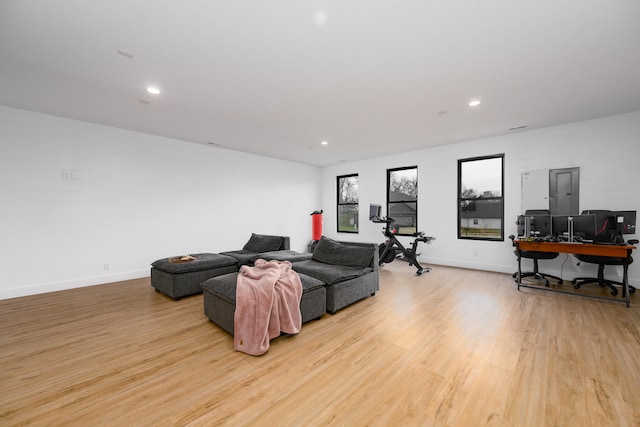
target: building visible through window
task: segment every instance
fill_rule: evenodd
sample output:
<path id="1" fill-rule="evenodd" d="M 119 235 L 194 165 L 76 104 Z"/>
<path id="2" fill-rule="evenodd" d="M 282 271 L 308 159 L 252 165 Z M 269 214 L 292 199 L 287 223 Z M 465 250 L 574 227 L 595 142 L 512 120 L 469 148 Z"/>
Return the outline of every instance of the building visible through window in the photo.
<path id="1" fill-rule="evenodd" d="M 399 235 L 412 235 L 416 233 L 418 227 L 417 223 L 418 213 L 418 195 L 417 166 L 392 169 L 387 170 L 387 216 L 395 220 L 395 232 Z"/>
<path id="2" fill-rule="evenodd" d="M 359 189 L 358 174 L 339 176 L 337 178 L 337 232 L 345 232 L 358 233 L 359 194 Z"/>
<path id="3" fill-rule="evenodd" d="M 504 241 L 504 205 L 503 198 L 504 154 L 458 160 L 458 238 L 463 239 L 496 240 Z"/>

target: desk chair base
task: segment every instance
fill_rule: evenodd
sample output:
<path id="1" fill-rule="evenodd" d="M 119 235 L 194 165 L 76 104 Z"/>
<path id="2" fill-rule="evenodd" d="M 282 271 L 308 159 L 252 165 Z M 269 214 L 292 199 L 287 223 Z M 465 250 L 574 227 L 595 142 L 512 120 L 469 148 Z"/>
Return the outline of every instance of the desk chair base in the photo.
<path id="1" fill-rule="evenodd" d="M 582 285 L 589 284 L 597 284 L 602 287 L 607 286 L 611 291 L 611 295 L 615 296 L 618 294 L 618 290 L 616 286 L 620 286 L 623 290 L 624 295 L 624 283 L 616 281 L 610 280 L 604 278 L 604 264 L 600 264 L 598 268 L 598 278 L 588 277 L 580 277 L 572 279 L 572 283 L 575 289 L 579 289 Z M 636 288 L 630 285 L 629 286 L 629 293 L 632 294 L 636 292 Z"/>
<path id="2" fill-rule="evenodd" d="M 527 277 L 532 277 L 536 279 L 541 280 L 545 282 L 545 288 L 550 286 L 548 277 L 557 280 L 557 284 L 562 284 L 563 280 L 559 277 L 550 274 L 540 273 L 538 267 L 538 259 L 532 257 L 534 265 L 534 272 L 524 272 L 520 274 L 520 279 Z M 512 277 L 516 279 L 515 281 L 518 282 L 518 273 L 516 272 L 512 274 Z"/>
<path id="3" fill-rule="evenodd" d="M 573 283 L 575 289 L 580 289 L 581 285 L 592 284 L 597 284 L 602 287 L 608 287 L 611 291 L 611 295 L 614 296 L 618 294 L 618 291 L 615 285 L 622 286 L 624 285 L 620 282 L 608 280 L 599 280 L 596 278 L 576 278 L 572 280 L 572 285 Z M 630 288 L 630 293 L 634 293 L 631 290 Z"/>
<path id="4" fill-rule="evenodd" d="M 526 272 L 521 274 L 521 279 L 527 277 L 532 277 L 536 279 L 541 280 L 545 282 L 545 287 L 549 287 L 550 285 L 548 277 L 557 280 L 557 284 L 559 285 L 563 283 L 562 279 L 558 277 L 553 275 L 536 272 Z M 516 272 L 511 275 L 518 283 L 518 277 L 517 279 L 518 273 Z"/>

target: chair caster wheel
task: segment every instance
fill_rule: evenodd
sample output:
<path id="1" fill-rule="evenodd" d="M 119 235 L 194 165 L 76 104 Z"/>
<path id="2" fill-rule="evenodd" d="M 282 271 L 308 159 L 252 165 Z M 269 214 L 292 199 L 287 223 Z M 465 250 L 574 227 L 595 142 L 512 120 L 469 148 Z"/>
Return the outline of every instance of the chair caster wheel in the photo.
<path id="1" fill-rule="evenodd" d="M 611 295 L 614 296 L 618 294 L 618 291 L 617 290 L 613 290 L 612 292 L 611 290 Z"/>
<path id="2" fill-rule="evenodd" d="M 512 276 L 514 278 L 516 278 L 517 274 L 518 273 L 513 273 Z"/>
<path id="3" fill-rule="evenodd" d="M 629 293 L 632 294 L 634 294 L 636 290 L 637 289 L 633 287 L 629 289 Z"/>
<path id="4" fill-rule="evenodd" d="M 576 281 L 575 279 L 570 282 L 574 285 L 578 284 L 577 283 L 577 279 Z"/>
<path id="5" fill-rule="evenodd" d="M 573 285 L 574 289 L 580 289 L 580 286 L 576 284 Z"/>
<path id="6" fill-rule="evenodd" d="M 563 282 L 563 280 L 558 280 L 557 283 L 559 285 L 561 285 Z"/>

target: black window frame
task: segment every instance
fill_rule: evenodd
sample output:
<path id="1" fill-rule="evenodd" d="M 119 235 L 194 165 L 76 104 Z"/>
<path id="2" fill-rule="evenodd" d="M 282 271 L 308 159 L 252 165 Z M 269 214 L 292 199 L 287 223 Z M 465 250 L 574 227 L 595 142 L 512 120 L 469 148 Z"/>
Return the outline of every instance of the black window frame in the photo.
<path id="1" fill-rule="evenodd" d="M 387 201 L 386 205 L 387 209 L 387 217 L 394 217 L 390 214 L 392 210 L 391 207 L 392 204 L 410 203 L 415 203 L 415 232 L 411 233 L 406 233 L 400 232 L 400 227 L 398 226 L 395 230 L 395 234 L 399 236 L 415 236 L 419 228 L 418 227 L 418 168 L 417 164 L 412 166 L 409 166 L 387 169 L 387 186 L 386 191 Z M 415 200 L 412 199 L 392 201 L 390 199 L 391 173 L 406 170 L 410 170 L 415 168 L 416 174 L 416 195 Z M 399 218 L 393 218 L 397 220 Z"/>
<path id="2" fill-rule="evenodd" d="M 505 164 L 505 153 L 497 154 L 461 159 L 458 160 L 457 213 L 457 227 L 458 239 L 469 240 L 497 241 L 504 242 L 504 184 L 505 176 L 504 172 Z M 488 197 L 484 196 L 479 196 L 471 198 L 466 198 L 462 197 L 462 167 L 464 163 L 469 162 L 494 159 L 501 159 L 501 182 L 500 197 L 492 196 Z M 463 231 L 462 222 L 463 203 L 474 203 L 478 201 L 493 203 L 499 200 L 500 206 L 500 237 L 488 237 L 464 235 Z"/>
<path id="3" fill-rule="evenodd" d="M 355 234 L 359 233 L 359 190 L 357 196 L 358 201 L 354 203 L 352 202 L 346 203 L 341 200 L 341 192 L 340 181 L 341 179 L 357 177 L 358 179 L 358 191 L 359 189 L 359 173 L 351 173 L 353 174 L 342 175 L 336 177 L 336 227 L 338 233 L 351 233 Z M 355 206 L 356 213 L 354 217 L 355 221 L 355 230 L 341 229 L 341 223 L 340 219 L 341 213 L 341 208 L 346 206 Z"/>

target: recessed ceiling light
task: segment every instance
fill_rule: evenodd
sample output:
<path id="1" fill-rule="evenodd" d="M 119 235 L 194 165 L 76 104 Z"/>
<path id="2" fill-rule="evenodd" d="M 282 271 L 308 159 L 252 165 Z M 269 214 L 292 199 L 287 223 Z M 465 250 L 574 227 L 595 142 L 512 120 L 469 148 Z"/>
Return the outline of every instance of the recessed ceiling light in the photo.
<path id="1" fill-rule="evenodd" d="M 328 142 L 327 141 L 323 141 L 322 140 L 321 145 L 326 145 L 324 146 L 328 145 Z"/>
<path id="2" fill-rule="evenodd" d="M 327 19 L 327 15 L 325 11 L 321 10 L 317 10 L 315 13 L 314 19 L 317 25 L 320 26 L 324 26 L 326 23 Z"/>
<path id="3" fill-rule="evenodd" d="M 156 87 L 147 87 L 147 92 L 151 94 L 157 95 L 161 93 L 160 89 Z"/>
<path id="4" fill-rule="evenodd" d="M 480 100 L 474 99 L 476 100 L 472 100 L 467 104 L 471 107 L 475 107 L 480 105 Z"/>

